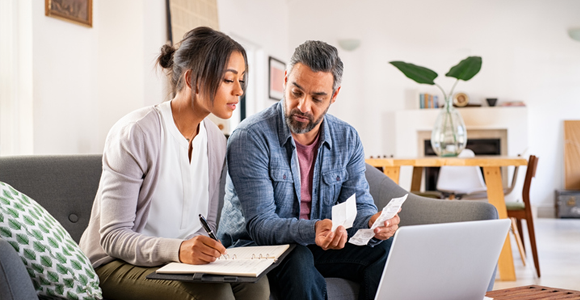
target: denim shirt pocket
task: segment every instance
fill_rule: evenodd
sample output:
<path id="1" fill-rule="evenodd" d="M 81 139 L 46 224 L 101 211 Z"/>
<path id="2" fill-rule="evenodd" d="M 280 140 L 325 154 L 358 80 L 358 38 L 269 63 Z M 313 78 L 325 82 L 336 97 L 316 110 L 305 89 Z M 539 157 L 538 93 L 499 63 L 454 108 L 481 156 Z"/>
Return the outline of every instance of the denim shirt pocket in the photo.
<path id="1" fill-rule="evenodd" d="M 337 169 L 328 171 L 323 173 L 322 176 L 325 187 L 323 192 L 321 196 L 325 204 L 330 205 L 336 204 L 339 195 L 342 188 L 342 183 L 348 180 L 348 173 L 345 168 L 340 168 L 342 169 Z"/>
<path id="2" fill-rule="evenodd" d="M 274 198 L 277 204 L 277 206 L 282 205 L 292 205 L 292 202 L 287 202 L 287 200 L 290 196 L 290 200 L 294 194 L 294 182 L 290 168 L 270 168 L 270 176 L 273 182 L 273 188 Z M 280 210 L 279 206 L 276 210 Z M 279 199 L 282 202 L 278 203 Z"/>

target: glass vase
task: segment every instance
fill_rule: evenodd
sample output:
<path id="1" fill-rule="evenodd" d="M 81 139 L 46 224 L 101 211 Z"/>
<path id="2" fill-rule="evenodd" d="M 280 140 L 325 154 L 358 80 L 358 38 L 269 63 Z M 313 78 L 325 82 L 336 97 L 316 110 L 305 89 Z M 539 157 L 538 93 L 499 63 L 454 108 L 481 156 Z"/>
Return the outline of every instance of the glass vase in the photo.
<path id="1" fill-rule="evenodd" d="M 447 99 L 445 106 L 440 111 L 433 128 L 431 136 L 431 145 L 436 154 L 441 157 L 453 157 L 458 156 L 465 147 L 467 142 L 467 134 L 465 124 L 461 115 L 457 109 L 455 109 L 451 103 L 450 99 Z"/>

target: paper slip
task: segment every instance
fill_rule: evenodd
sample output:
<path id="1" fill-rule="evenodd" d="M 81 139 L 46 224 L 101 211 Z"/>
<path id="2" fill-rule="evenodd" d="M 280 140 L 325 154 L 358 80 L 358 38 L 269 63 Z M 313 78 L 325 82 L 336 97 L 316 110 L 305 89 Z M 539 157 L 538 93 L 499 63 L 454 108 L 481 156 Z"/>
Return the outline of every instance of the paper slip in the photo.
<path id="1" fill-rule="evenodd" d="M 346 229 L 350 228 L 352 227 L 357 214 L 356 201 L 356 194 L 351 195 L 345 202 L 332 206 L 332 233 L 336 230 L 338 226 L 342 225 Z"/>
<path id="2" fill-rule="evenodd" d="M 398 212 L 402 205 L 405 201 L 408 195 L 407 193 L 405 196 L 397 198 L 393 198 L 383 209 L 379 217 L 375 221 L 370 229 L 359 229 L 354 236 L 349 239 L 349 243 L 360 246 L 367 245 L 370 240 L 374 237 L 374 229 L 384 224 L 384 222 L 394 217 Z"/>

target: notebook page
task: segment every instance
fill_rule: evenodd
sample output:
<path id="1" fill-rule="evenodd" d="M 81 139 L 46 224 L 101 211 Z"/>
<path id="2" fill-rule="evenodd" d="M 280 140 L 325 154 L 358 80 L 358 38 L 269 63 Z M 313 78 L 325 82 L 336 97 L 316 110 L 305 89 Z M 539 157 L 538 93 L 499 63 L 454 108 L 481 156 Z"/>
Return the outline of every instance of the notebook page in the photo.
<path id="1" fill-rule="evenodd" d="M 257 277 L 274 262 L 271 260 L 216 260 L 215 262 L 203 265 L 195 265 L 180 263 L 171 263 L 157 270 L 156 273 L 163 274 L 189 274 L 198 273 L 222 275 L 240 276 Z"/>
<path id="2" fill-rule="evenodd" d="M 217 260 L 224 260 L 233 259 L 242 260 L 249 259 L 247 260 L 256 259 L 274 259 L 275 262 L 289 247 L 289 244 L 283 244 L 285 245 L 263 246 L 252 246 L 232 248 L 228 248 L 226 251 L 226 255 L 224 255 Z"/>

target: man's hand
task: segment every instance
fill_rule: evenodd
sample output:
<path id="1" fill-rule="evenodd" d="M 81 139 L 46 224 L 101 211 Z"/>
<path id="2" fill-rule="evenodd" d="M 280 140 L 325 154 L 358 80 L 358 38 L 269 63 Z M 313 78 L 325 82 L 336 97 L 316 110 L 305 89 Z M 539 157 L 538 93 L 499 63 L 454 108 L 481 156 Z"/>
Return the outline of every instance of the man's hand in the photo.
<path id="1" fill-rule="evenodd" d="M 181 243 L 179 253 L 179 260 L 183 263 L 198 265 L 199 264 L 207 264 L 214 261 L 226 252 L 225 247 L 219 242 L 206 236 L 199 235 Z"/>
<path id="2" fill-rule="evenodd" d="M 329 219 L 325 219 L 316 222 L 315 227 L 315 243 L 324 250 L 332 249 L 336 250 L 344 248 L 346 242 L 348 237 L 346 230 L 343 226 L 338 226 L 335 233 L 331 231 L 332 227 L 332 221 Z"/>
<path id="3" fill-rule="evenodd" d="M 374 229 L 375 236 L 374 237 L 380 240 L 385 240 L 393 236 L 398 228 L 398 224 L 400 223 L 400 219 L 397 213 L 394 217 L 386 221 L 378 227 Z M 381 211 L 373 215 L 369 221 L 369 228 L 373 226 L 374 221 L 380 216 L 381 212 Z M 399 213 L 401 210 L 399 208 Z"/>

